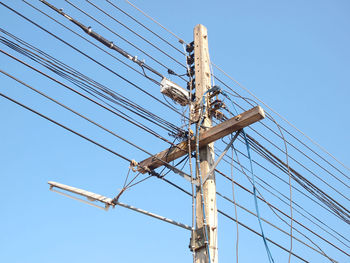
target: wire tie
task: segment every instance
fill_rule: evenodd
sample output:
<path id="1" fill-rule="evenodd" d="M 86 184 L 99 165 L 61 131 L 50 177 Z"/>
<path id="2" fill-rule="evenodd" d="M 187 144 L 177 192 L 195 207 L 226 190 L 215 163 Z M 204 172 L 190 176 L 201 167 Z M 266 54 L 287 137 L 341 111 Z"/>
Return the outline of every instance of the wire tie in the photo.
<path id="1" fill-rule="evenodd" d="M 130 167 L 134 173 L 135 171 L 136 173 L 137 169 L 136 167 L 138 166 L 138 162 L 134 160 L 131 160 L 130 165 Z"/>

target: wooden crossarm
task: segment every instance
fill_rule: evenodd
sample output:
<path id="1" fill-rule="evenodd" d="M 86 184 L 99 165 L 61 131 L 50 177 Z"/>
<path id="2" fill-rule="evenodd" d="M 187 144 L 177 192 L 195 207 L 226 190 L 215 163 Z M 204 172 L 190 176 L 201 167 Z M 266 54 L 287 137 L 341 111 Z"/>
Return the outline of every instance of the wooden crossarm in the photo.
<path id="1" fill-rule="evenodd" d="M 264 110 L 259 106 L 257 106 L 249 110 L 213 127 L 201 133 L 199 139 L 199 146 L 202 147 L 217 140 L 254 123 L 264 118 L 265 116 Z M 147 167 L 152 170 L 164 165 L 164 163 L 170 162 L 187 154 L 188 154 L 188 142 L 184 141 L 176 146 L 172 147 L 144 160 L 139 163 L 139 170 L 142 174 L 148 172 L 143 168 Z M 195 149 L 195 138 L 191 138 L 191 150 L 194 151 Z"/>

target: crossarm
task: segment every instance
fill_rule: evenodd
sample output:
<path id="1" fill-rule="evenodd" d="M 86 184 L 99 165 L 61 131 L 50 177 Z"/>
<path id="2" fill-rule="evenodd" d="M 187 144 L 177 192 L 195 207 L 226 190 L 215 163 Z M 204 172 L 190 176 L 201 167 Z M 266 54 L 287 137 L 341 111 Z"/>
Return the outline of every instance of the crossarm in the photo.
<path id="1" fill-rule="evenodd" d="M 264 110 L 259 106 L 257 106 L 249 110 L 215 126 L 201 133 L 199 139 L 199 146 L 202 147 L 217 140 L 254 123 L 264 118 L 265 116 Z M 188 154 L 188 142 L 184 141 L 177 145 L 163 151 L 155 155 L 144 160 L 139 163 L 139 170 L 142 174 L 147 172 L 144 168 L 146 167 L 152 170 L 164 165 L 166 163 L 170 162 L 187 154 Z M 191 138 L 191 148 L 193 152 L 195 149 L 195 138 Z"/>

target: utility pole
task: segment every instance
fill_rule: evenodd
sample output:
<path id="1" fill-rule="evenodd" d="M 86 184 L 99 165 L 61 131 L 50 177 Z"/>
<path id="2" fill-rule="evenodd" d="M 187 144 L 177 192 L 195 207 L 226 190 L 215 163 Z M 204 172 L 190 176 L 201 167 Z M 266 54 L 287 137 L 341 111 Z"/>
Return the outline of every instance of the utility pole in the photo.
<path id="1" fill-rule="evenodd" d="M 210 143 L 199 149 L 199 155 L 200 167 L 196 167 L 200 170 L 201 178 L 204 179 L 201 186 L 196 186 L 196 225 L 195 238 L 204 240 L 204 247 L 203 245 L 195 249 L 195 263 L 217 263 L 218 261 L 217 236 L 217 216 L 216 193 L 216 185 L 214 172 L 205 180 L 205 178 L 214 162 L 214 143 Z M 197 129 L 202 133 L 211 127 L 212 123 L 210 109 L 210 100 L 208 91 L 211 87 L 211 77 L 207 28 L 200 24 L 194 28 L 194 54 L 195 76 L 196 109 L 199 109 L 199 105 L 203 104 L 204 109 L 202 127 L 198 127 L 201 123 L 197 122 Z M 208 247 L 209 245 L 210 261 L 209 262 Z M 199 173 L 197 169 L 197 176 Z"/>
<path id="2" fill-rule="evenodd" d="M 152 175 L 156 175 L 155 169 L 164 166 L 191 182 L 196 188 L 196 215 L 196 225 L 190 243 L 190 249 L 195 251 L 195 263 L 218 263 L 217 222 L 216 185 L 214 171 L 215 167 L 220 161 L 239 134 L 242 129 L 264 118 L 265 114 L 263 109 L 259 106 L 255 107 L 223 121 L 212 128 L 212 110 L 219 111 L 212 108 L 211 97 L 221 93 L 220 89 L 211 90 L 211 76 L 207 29 L 202 25 L 197 25 L 194 29 L 194 41 L 185 48 L 189 55 L 186 62 L 191 65 L 188 70 L 188 75 L 193 76 L 193 70 L 195 77 L 195 101 L 190 105 L 191 115 L 191 123 L 196 123 L 196 137 L 189 134 L 190 138 L 183 141 L 178 144 L 151 156 L 139 162 L 132 160 L 130 165 L 137 171 L 143 174 L 148 173 Z M 191 103 L 191 98 L 187 90 L 170 81 L 159 73 L 122 50 L 98 34 L 67 15 L 60 10 L 45 1 L 41 1 L 76 24 L 92 37 L 131 60 L 162 78 L 161 92 L 170 97 L 183 106 Z M 51 190 L 58 192 L 54 188 L 64 190 L 61 194 L 96 206 L 93 202 L 103 203 L 106 207 L 98 207 L 104 209 L 118 205 L 192 231 L 192 227 L 141 209 L 118 202 L 119 194 L 113 199 L 81 189 L 54 182 L 49 182 Z M 189 150 L 197 154 L 196 171 L 197 178 L 194 180 L 187 174 L 169 163 L 185 155 L 189 154 Z M 214 162 L 214 142 L 219 139 L 236 132 L 220 157 Z M 88 202 L 65 193 L 71 193 L 88 198 Z M 188 84 L 193 85 L 192 79 Z"/>
<path id="3" fill-rule="evenodd" d="M 186 140 L 170 148 L 164 150 L 138 163 L 137 170 L 141 173 L 145 174 L 171 162 L 187 154 L 189 147 L 193 153 L 199 148 L 197 159 L 199 162 L 196 166 L 196 172 L 197 178 L 192 182 L 196 187 L 196 226 L 190 242 L 190 249 L 195 252 L 195 263 L 218 263 L 217 222 L 216 187 L 215 177 L 213 171 L 217 163 L 214 163 L 214 142 L 219 139 L 236 132 L 236 135 L 231 139 L 232 144 L 237 137 L 240 130 L 264 118 L 265 116 L 264 111 L 259 105 L 234 117 L 226 120 L 217 125 L 212 128 L 212 115 L 210 101 L 211 77 L 207 29 L 202 25 L 197 25 L 194 29 L 193 53 L 187 58 L 190 65 L 194 62 L 195 82 L 195 101 L 191 107 L 191 121 L 197 123 L 196 130 L 198 131 L 195 137 L 191 138 L 190 143 Z M 176 173 L 191 181 L 190 177 L 170 167 Z M 216 162 L 220 162 L 221 155 Z"/>

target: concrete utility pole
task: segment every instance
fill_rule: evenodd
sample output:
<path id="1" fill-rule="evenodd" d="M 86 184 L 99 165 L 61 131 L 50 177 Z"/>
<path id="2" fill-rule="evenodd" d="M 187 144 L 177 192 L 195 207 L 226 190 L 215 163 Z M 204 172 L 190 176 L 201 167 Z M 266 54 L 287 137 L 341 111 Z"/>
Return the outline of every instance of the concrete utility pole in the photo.
<path id="1" fill-rule="evenodd" d="M 202 182 L 203 202 L 202 202 L 201 189 L 197 186 L 196 203 L 196 228 L 195 239 L 202 240 L 197 248 L 195 248 L 195 263 L 218 263 L 217 234 L 217 217 L 216 194 L 216 185 L 214 173 L 207 178 L 207 180 Z M 197 108 L 204 100 L 204 106 L 205 110 L 203 114 L 204 119 L 202 125 L 206 128 L 200 128 L 200 132 L 202 133 L 211 127 L 212 123 L 210 111 L 210 102 L 209 95 L 207 92 L 211 87 L 211 80 L 210 63 L 208 45 L 208 40 L 207 29 L 202 25 L 197 25 L 194 29 L 194 54 L 196 102 Z M 205 146 L 200 148 L 199 154 L 200 158 L 200 167 L 201 179 L 205 178 L 214 162 L 214 143 L 210 143 Z M 207 250 L 207 245 L 209 245 L 210 261 Z M 207 230 L 204 229 L 206 220 Z M 205 215 L 203 213 L 203 203 Z M 205 244 L 207 240 L 209 244 Z M 198 122 L 197 126 L 201 124 Z"/>

